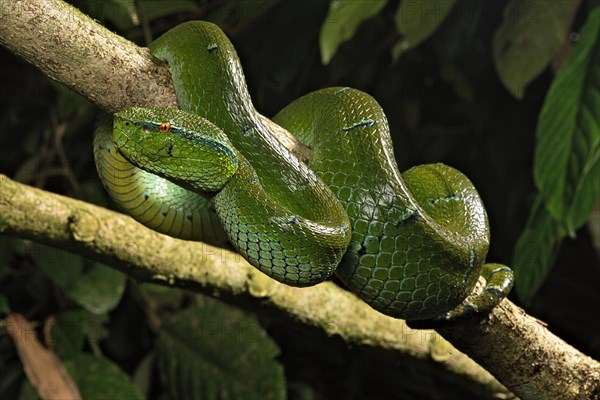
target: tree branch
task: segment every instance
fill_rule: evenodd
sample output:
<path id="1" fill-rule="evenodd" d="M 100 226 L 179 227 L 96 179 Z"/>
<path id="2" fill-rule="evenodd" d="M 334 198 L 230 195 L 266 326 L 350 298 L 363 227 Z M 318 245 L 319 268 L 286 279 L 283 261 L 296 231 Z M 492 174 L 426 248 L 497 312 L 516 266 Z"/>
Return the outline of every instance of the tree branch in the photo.
<path id="1" fill-rule="evenodd" d="M 275 282 L 251 267 L 237 254 L 203 244 L 172 239 L 146 229 L 127 217 L 98 207 L 22 185 L 0 175 L 0 232 L 27 238 L 79 253 L 110 264 L 141 280 L 155 281 L 219 295 L 233 302 L 247 302 L 265 310 L 276 310 L 332 335 L 338 335 L 348 343 L 376 348 L 390 355 L 428 359 L 432 352 L 431 341 L 423 338 L 437 337 L 431 332 L 410 330 L 402 321 L 386 317 L 374 311 L 346 291 L 329 282 L 310 288 L 293 288 Z M 131 105 L 156 106 L 174 106 L 175 100 L 167 69 L 149 56 L 148 52 L 115 35 L 72 8 L 57 0 L 3 0 L 0 4 L 0 42 L 39 68 L 50 77 L 70 87 L 110 112 Z M 504 302 L 488 316 L 462 324 L 438 329 L 441 334 L 491 372 L 516 394 L 524 398 L 549 398 L 576 399 L 600 397 L 600 364 L 579 352 L 551 333 L 539 322 L 508 301 Z M 458 364 L 467 366 L 467 378 L 482 383 L 491 381 L 490 376 L 482 373 L 478 366 L 460 353 L 450 351 L 450 357 L 441 363 L 448 371 Z M 302 155 L 303 150 L 279 127 L 277 136 Z M 104 82 L 112 82 L 107 89 Z"/>
<path id="2" fill-rule="evenodd" d="M 347 291 L 330 282 L 307 288 L 297 288 L 278 283 L 251 266 L 238 253 L 199 242 L 179 240 L 158 233 L 144 227 L 128 216 L 77 200 L 51 193 L 22 184 L 0 175 L 0 233 L 31 239 L 83 255 L 91 259 L 106 263 L 140 280 L 181 287 L 209 294 L 239 305 L 286 316 L 325 332 L 329 336 L 339 336 L 348 344 L 367 347 L 392 355 L 429 361 L 433 352 L 439 353 L 441 338 L 432 331 L 411 329 L 401 320 L 390 318 L 378 313 Z M 436 357 L 442 369 L 451 374 L 458 375 L 495 391 L 503 390 L 491 375 L 462 353 L 450 348 L 443 351 L 443 357 Z"/>

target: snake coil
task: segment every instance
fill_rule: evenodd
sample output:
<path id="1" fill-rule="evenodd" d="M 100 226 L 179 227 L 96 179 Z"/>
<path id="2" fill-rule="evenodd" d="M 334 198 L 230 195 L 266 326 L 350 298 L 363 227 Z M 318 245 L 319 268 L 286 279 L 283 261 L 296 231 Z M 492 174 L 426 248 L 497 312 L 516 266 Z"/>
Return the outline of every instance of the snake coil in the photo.
<path id="1" fill-rule="evenodd" d="M 346 286 L 371 306 L 388 315 L 412 320 L 457 318 L 493 307 L 511 290 L 513 273 L 507 266 L 485 263 L 490 238 L 486 213 L 478 193 L 470 181 L 457 170 L 441 164 L 417 166 L 401 175 L 395 162 L 387 120 L 379 104 L 367 94 L 347 87 L 326 88 L 304 96 L 280 111 L 272 120 L 291 132 L 312 151 L 306 166 L 277 141 L 252 105 L 235 49 L 220 29 L 211 23 L 194 21 L 182 24 L 164 34 L 151 45 L 152 55 L 168 63 L 181 111 L 132 108 L 115 114 L 112 128 L 106 118 L 97 125 L 94 147 L 97 168 L 108 193 L 120 208 L 151 229 L 185 239 L 222 241 L 226 238 L 253 266 L 283 283 L 298 286 L 314 285 L 328 278 L 335 271 Z M 487 280 L 483 293 L 465 302 L 481 275 Z"/>

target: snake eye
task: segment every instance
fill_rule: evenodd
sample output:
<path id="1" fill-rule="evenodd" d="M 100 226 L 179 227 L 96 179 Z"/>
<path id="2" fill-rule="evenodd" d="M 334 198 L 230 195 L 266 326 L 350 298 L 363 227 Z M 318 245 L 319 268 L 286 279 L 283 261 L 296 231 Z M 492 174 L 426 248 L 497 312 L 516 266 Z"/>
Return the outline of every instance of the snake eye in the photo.
<path id="1" fill-rule="evenodd" d="M 167 133 L 170 131 L 171 127 L 169 122 L 162 122 L 160 126 L 159 127 L 159 132 L 163 133 Z"/>

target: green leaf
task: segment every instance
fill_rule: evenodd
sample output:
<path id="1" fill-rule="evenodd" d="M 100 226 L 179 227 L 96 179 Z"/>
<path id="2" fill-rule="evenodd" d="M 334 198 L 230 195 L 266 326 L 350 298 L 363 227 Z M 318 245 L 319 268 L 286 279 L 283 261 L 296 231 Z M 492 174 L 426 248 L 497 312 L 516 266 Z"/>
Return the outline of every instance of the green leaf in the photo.
<path id="1" fill-rule="evenodd" d="M 122 273 L 99 263 L 92 263 L 92 267 L 84 274 L 84 258 L 76 254 L 46 246 L 33 243 L 30 250 L 32 257 L 36 263 L 56 284 L 62 288 L 71 299 L 92 313 L 101 314 L 112 310 L 119 302 L 125 289 L 126 281 L 126 276 Z"/>
<path id="2" fill-rule="evenodd" d="M 32 243 L 30 247 L 30 254 L 40 269 L 58 285 L 62 288 L 67 288 L 73 285 L 77 279 L 81 276 L 84 268 L 84 259 L 79 255 L 36 243 Z"/>
<path id="3" fill-rule="evenodd" d="M 162 325 L 157 344 L 158 364 L 161 378 L 171 398 L 200 399 L 240 399 L 244 398 L 277 399 L 285 398 L 285 381 L 282 367 L 275 359 L 279 353 L 277 346 L 267 335 L 256 319 L 250 317 L 239 310 L 221 303 L 216 300 L 205 297 L 200 300 L 200 306 L 186 309 L 172 316 Z"/>
<path id="4" fill-rule="evenodd" d="M 38 153 L 33 155 L 25 160 L 19 167 L 13 176 L 13 180 L 23 183 L 30 183 L 34 181 L 36 177 L 39 173 L 38 166 L 43 158 L 43 155 Z"/>
<path id="5" fill-rule="evenodd" d="M 122 273 L 99 263 L 94 263 L 93 267 L 70 286 L 67 290 L 68 296 L 87 310 L 95 314 L 102 314 L 114 309 L 119 302 L 124 292 L 126 284 L 126 276 Z"/>
<path id="6" fill-rule="evenodd" d="M 136 367 L 133 376 L 133 382 L 140 390 L 144 395 L 145 398 L 149 398 L 153 386 L 154 380 L 155 361 L 156 357 L 154 351 L 146 355 L 139 363 Z"/>
<path id="7" fill-rule="evenodd" d="M 99 263 L 93 262 L 90 269 L 84 272 L 85 262 L 84 258 L 79 255 L 47 246 L 32 243 L 29 251 L 32 257 L 41 270 L 53 280 L 58 286 L 62 288 L 71 299 L 90 312 L 97 314 L 105 313 L 113 309 L 119 302 L 124 292 L 126 284 L 126 276 L 122 273 Z"/>
<path id="8" fill-rule="evenodd" d="M 432 35 L 450 13 L 457 0 L 405 0 L 400 3 L 395 15 L 395 22 L 397 31 L 403 36 L 392 48 L 392 56 L 395 61 L 405 52 L 415 47 Z"/>
<path id="9" fill-rule="evenodd" d="M 515 276 L 515 291 L 521 301 L 528 305 L 544 281 L 553 264 L 561 242 L 565 234 L 559 223 L 550 215 L 543 205 L 543 200 L 539 194 L 532 209 L 526 226 L 516 244 L 514 253 L 512 266 Z"/>
<path id="10" fill-rule="evenodd" d="M 120 30 L 125 30 L 130 28 L 139 24 L 139 17 L 136 9 L 134 0 L 108 0 L 110 1 L 89 2 L 88 5 L 90 14 L 96 18 L 109 21 L 115 25 Z"/>
<path id="11" fill-rule="evenodd" d="M 117 365 L 106 359 L 83 353 L 63 363 L 78 387 L 84 399 L 144 399 L 138 388 L 132 383 L 128 375 L 121 370 Z"/>
<path id="12" fill-rule="evenodd" d="M 52 337 L 52 347 L 62 360 L 73 358 L 81 352 L 84 346 L 86 333 L 85 332 L 85 312 L 81 309 L 60 312 L 57 316 L 56 320 L 52 327 L 51 333 Z"/>
<path id="13" fill-rule="evenodd" d="M 95 351 L 99 349 L 99 343 L 106 339 L 109 334 L 108 328 L 106 326 L 109 322 L 110 318 L 110 314 L 97 314 L 89 312 L 84 313 L 85 319 L 85 332 L 87 341 L 94 350 Z M 115 343 L 115 341 L 106 341 L 106 346 L 110 343 Z M 128 342 L 119 344 L 126 346 Z M 100 354 L 99 350 L 96 354 Z"/>
<path id="14" fill-rule="evenodd" d="M 554 0 L 550 1 L 530 0 L 511 0 L 504 9 L 504 18 L 494 37 L 493 52 L 494 62 L 501 81 L 508 91 L 518 99 L 522 99 L 527 85 L 544 70 L 559 50 L 566 37 L 574 5 L 573 0 Z"/>
<path id="15" fill-rule="evenodd" d="M 570 235 L 586 221 L 591 211 L 600 198 L 600 9 L 596 9 L 589 16 L 580 33 L 580 39 L 558 72 L 547 94 L 539 119 L 537 129 L 537 140 L 534 163 L 534 179 L 537 187 L 544 199 L 546 208 L 554 218 L 565 225 Z"/>
<path id="16" fill-rule="evenodd" d="M 341 44 L 353 37 L 359 25 L 365 20 L 379 13 L 383 8 L 388 0 L 331 0 L 328 14 L 321 28 L 319 41 L 322 61 L 326 66 L 332 58 Z"/>

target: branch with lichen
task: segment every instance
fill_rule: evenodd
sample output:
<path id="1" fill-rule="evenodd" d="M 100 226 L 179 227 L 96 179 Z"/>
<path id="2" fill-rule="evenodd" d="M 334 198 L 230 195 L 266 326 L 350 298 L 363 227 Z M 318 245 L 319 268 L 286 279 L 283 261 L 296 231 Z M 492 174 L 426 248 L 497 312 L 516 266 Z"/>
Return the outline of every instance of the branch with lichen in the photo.
<path id="1" fill-rule="evenodd" d="M 174 285 L 219 296 L 228 301 L 264 312 L 277 313 L 341 338 L 349 344 L 369 347 L 386 355 L 436 361 L 447 372 L 499 391 L 501 387 L 492 376 L 469 358 L 451 347 L 439 356 L 441 338 L 432 331 L 411 330 L 404 322 L 377 313 L 350 293 L 330 282 L 307 288 L 294 288 L 275 282 L 250 266 L 236 253 L 204 244 L 173 239 L 147 229 L 126 216 L 79 201 L 20 184 L 0 174 L 0 233 L 31 239 L 81 254 L 120 269 L 139 280 Z M 43 73 L 76 91 L 110 113 L 131 105 L 151 107 L 175 107 L 176 101 L 168 68 L 151 57 L 147 49 L 140 48 L 107 30 L 60 0 L 1 0 L 0 5 L 0 43 L 40 69 Z M 556 398 L 569 399 L 592 398 L 600 392 L 600 364 L 581 353 L 548 331 L 543 324 L 528 315 L 506 299 L 488 315 L 456 325 L 436 329 L 451 343 L 481 365 L 514 393 L 523 398 Z M 282 142 L 302 158 L 306 150 L 286 132 L 265 118 Z"/>
<path id="2" fill-rule="evenodd" d="M 230 250 L 211 246 L 205 243 L 180 240 L 163 235 L 146 228 L 128 216 L 77 200 L 27 186 L 0 175 L 0 233 L 33 240 L 80 254 L 115 267 L 140 281 L 148 281 L 206 293 L 259 312 L 276 314 L 284 318 L 290 318 L 323 331 L 330 336 L 337 335 L 349 344 L 369 347 L 375 350 L 428 361 L 434 348 L 444 340 L 432 331 L 412 330 L 401 320 L 390 318 L 376 312 L 353 295 L 330 282 L 307 288 L 296 288 L 279 283 L 252 267 L 238 254 Z M 439 363 L 449 373 L 463 375 L 470 380 L 497 390 L 503 390 L 490 374 L 463 354 L 450 347 L 444 351 L 445 356 Z"/>

